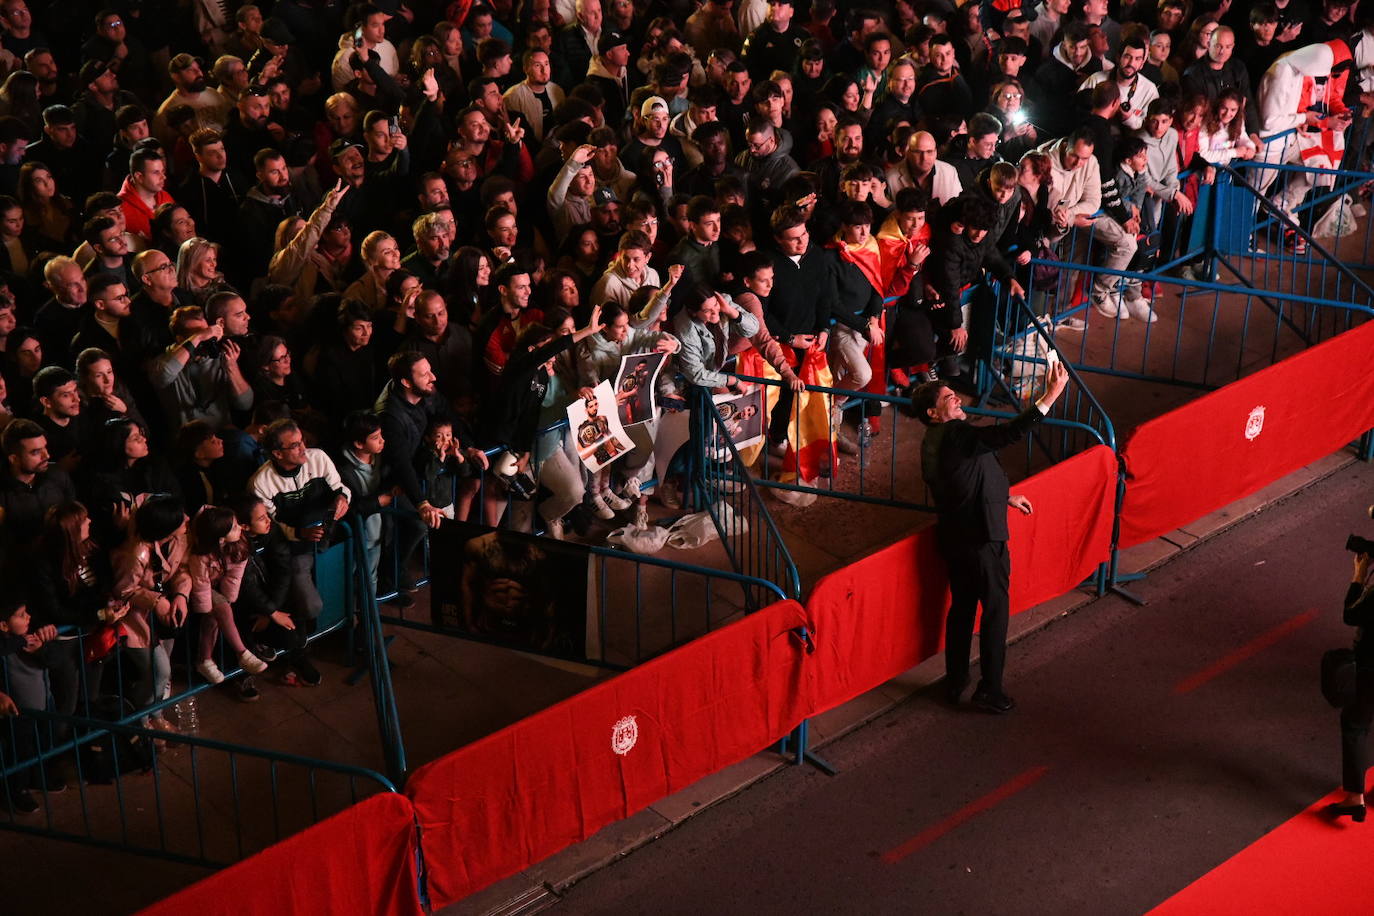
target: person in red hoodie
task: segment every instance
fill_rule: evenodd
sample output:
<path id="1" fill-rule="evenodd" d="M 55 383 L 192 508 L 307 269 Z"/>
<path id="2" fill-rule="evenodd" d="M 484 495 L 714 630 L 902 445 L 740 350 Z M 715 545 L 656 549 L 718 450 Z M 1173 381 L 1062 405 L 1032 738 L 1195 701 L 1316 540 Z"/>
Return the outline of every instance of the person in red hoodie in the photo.
<path id="1" fill-rule="evenodd" d="M 162 204 L 175 202 L 173 197 L 165 191 L 166 175 L 166 163 L 160 151 L 154 146 L 139 145 L 130 156 L 130 171 L 118 194 L 125 217 L 128 230 L 146 240 L 151 240 L 152 234 L 151 223 L 154 210 Z"/>

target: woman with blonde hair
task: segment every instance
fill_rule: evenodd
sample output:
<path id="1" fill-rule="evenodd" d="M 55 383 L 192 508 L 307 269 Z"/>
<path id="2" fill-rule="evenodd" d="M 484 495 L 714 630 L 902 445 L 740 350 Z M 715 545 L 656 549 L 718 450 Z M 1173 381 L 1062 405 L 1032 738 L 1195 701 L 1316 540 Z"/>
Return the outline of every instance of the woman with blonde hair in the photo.
<path id="1" fill-rule="evenodd" d="M 203 307 L 214 293 L 231 289 L 218 268 L 220 245 L 198 236 L 184 241 L 178 250 L 176 262 L 177 285 L 181 291 L 192 298 L 195 303 Z"/>
<path id="2" fill-rule="evenodd" d="M 364 238 L 360 247 L 361 258 L 366 268 L 365 274 L 343 291 L 343 299 L 355 299 L 364 303 L 373 312 L 383 310 L 387 306 L 386 282 L 391 273 L 400 267 L 401 256 L 400 247 L 394 237 L 382 230 L 375 230 Z"/>

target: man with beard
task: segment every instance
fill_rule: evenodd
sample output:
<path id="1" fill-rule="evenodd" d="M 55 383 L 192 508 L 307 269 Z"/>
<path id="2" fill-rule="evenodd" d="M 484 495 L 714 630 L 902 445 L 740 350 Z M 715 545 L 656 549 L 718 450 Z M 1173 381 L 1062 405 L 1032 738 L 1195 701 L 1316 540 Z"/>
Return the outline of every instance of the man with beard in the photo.
<path id="1" fill-rule="evenodd" d="M 228 122 L 223 135 L 223 142 L 229 158 L 229 166 L 234 172 L 245 174 L 252 169 L 253 156 L 261 149 L 274 147 L 276 141 L 268 126 L 271 109 L 271 103 L 265 88 L 255 85 L 249 87 L 239 98 L 228 116 Z"/>
<path id="2" fill-rule="evenodd" d="M 222 97 L 209 88 L 200 62 L 188 53 L 181 53 L 172 58 L 168 66 L 169 75 L 174 85 L 173 91 L 162 103 L 157 110 L 153 125 L 154 133 L 167 149 L 173 148 L 178 135 L 169 125 L 167 119 L 168 114 L 173 108 L 184 105 L 196 112 L 199 127 L 208 126 L 223 129 L 214 114 L 222 109 Z"/>
<path id="3" fill-rule="evenodd" d="M 1109 80 L 1116 84 L 1121 98 L 1121 105 L 1117 117 L 1126 130 L 1135 131 L 1143 128 L 1145 113 L 1150 103 L 1159 97 L 1158 87 L 1139 71 L 1146 58 L 1146 46 L 1141 40 L 1132 38 L 1124 42 L 1118 56 L 1117 66 L 1111 71 L 1095 73 L 1084 80 L 1080 87 L 1080 92 L 1090 91 L 1096 86 Z"/>
<path id="4" fill-rule="evenodd" d="M 120 88 L 118 76 L 107 62 L 100 60 L 89 60 L 81 67 L 79 80 L 80 92 L 77 100 L 72 107 L 78 131 L 82 137 L 91 138 L 98 144 L 102 144 L 115 133 L 117 112 L 125 105 L 137 105 L 143 107 L 137 96 Z"/>
<path id="5" fill-rule="evenodd" d="M 813 164 L 810 170 L 816 173 L 821 195 L 825 200 L 835 200 L 839 192 L 840 177 L 844 170 L 861 161 L 865 146 L 864 125 L 853 115 L 846 113 L 837 121 L 833 136 L 834 152 L 829 156 Z M 911 72 L 914 87 L 914 69 L 907 67 Z M 894 71 L 903 65 L 894 66 Z"/>
<path id="6" fill-rule="evenodd" d="M 292 191 L 288 166 L 285 158 L 277 149 L 261 149 L 254 157 L 255 184 L 248 190 L 239 209 L 239 243 L 235 248 L 239 256 L 234 267 L 240 278 L 250 280 L 263 275 L 272 254 L 276 228 L 285 217 L 303 215 L 303 209 Z M 238 283 L 239 288 L 247 288 L 246 284 Z"/>
<path id="7" fill-rule="evenodd" d="M 419 278 L 424 288 L 431 290 L 440 290 L 447 277 L 450 240 L 440 224 L 439 213 L 424 213 L 415 220 L 412 227 L 416 248 L 402 260 L 401 267 Z"/>
<path id="8" fill-rule="evenodd" d="M 409 505 L 415 507 L 423 521 L 431 527 L 438 527 L 443 518 L 442 510 L 431 505 L 424 495 L 415 462 L 425 431 L 432 420 L 448 416 L 448 411 L 436 394 L 436 379 L 428 358 L 412 350 L 402 350 L 392 355 L 387 364 L 390 380 L 383 389 L 375 404 L 386 446 L 383 458 L 386 472 L 401 489 Z M 475 441 L 465 422 L 454 420 L 454 436 L 464 443 Z M 487 459 L 480 454 L 473 457 L 485 468 Z"/>
<path id="9" fill-rule="evenodd" d="M 650 96 L 641 104 L 635 135 L 622 154 L 621 158 L 627 168 L 638 175 L 650 170 L 654 150 L 662 149 L 671 157 L 674 174 L 681 174 L 688 169 L 686 155 L 678 138 L 669 134 L 670 117 L 668 103 L 660 96 Z"/>

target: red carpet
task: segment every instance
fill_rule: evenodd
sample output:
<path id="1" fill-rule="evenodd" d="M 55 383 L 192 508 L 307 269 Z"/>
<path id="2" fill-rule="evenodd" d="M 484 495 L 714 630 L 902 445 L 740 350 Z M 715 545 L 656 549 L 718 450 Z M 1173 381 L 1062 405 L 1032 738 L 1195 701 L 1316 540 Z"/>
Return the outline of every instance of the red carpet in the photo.
<path id="1" fill-rule="evenodd" d="M 1149 916 L 1207 916 L 1291 914 L 1308 915 L 1374 913 L 1374 885 L 1371 881 L 1371 864 L 1374 860 L 1374 822 L 1355 824 L 1346 819 L 1334 823 L 1320 812 L 1326 804 L 1340 800 L 1344 793 L 1334 792 L 1206 874 L 1151 911 Z"/>

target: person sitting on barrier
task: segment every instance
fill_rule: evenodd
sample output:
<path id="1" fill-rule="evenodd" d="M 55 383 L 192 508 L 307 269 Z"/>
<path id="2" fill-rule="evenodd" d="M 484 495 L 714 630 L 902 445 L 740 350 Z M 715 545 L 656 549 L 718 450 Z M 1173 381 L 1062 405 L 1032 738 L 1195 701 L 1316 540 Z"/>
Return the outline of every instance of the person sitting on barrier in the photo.
<path id="1" fill-rule="evenodd" d="M 936 227 L 932 245 L 931 267 L 926 271 L 925 308 L 935 332 L 947 334 L 950 353 L 946 353 L 939 370 L 940 378 L 963 380 L 957 384 L 968 384 L 966 374 L 953 356 L 970 351 L 971 334 L 975 334 L 973 355 L 985 359 L 996 307 L 991 290 L 981 283 L 985 273 L 1005 286 L 1010 296 L 1024 296 L 1024 290 L 1012 275 L 1011 267 L 995 246 L 984 244 L 998 218 L 997 206 L 992 202 L 978 197 L 966 197 L 951 203 L 940 214 L 941 226 Z M 961 305 L 963 291 L 976 287 L 966 322 Z"/>
<path id="2" fill-rule="evenodd" d="M 1228 89 L 1219 94 L 1210 108 L 1199 137 L 1199 155 L 1208 162 L 1218 166 L 1228 164 L 1235 159 L 1250 160 L 1257 154 L 1257 146 L 1244 129 L 1245 96 L 1237 90 Z"/>
<path id="3" fill-rule="evenodd" d="M 249 478 L 248 489 L 268 504 L 269 511 L 291 542 L 293 574 L 291 596 L 293 605 L 299 607 L 312 622 L 319 616 L 323 603 L 313 579 L 316 549 L 328 549 L 333 524 L 348 511 L 350 497 L 331 458 L 320 449 L 307 448 L 300 428 L 292 419 L 279 419 L 270 424 L 264 434 L 264 448 L 269 459 Z"/>
<path id="4" fill-rule="evenodd" d="M 496 391 L 486 406 L 481 425 L 482 445 L 502 449 L 515 459 L 516 473 L 538 473 L 540 482 L 551 491 L 551 496 L 539 507 L 546 533 L 559 540 L 563 535 L 562 519 L 580 500 L 584 491 L 580 474 L 572 467 L 562 468 L 562 460 L 555 456 L 536 456 L 534 452 L 539 431 L 542 409 L 553 385 L 557 363 L 564 354 L 605 328 L 602 317 L 606 310 L 594 305 L 586 327 L 569 331 L 570 315 L 556 328 L 537 326 L 526 331 L 513 353 Z M 516 506 L 529 503 L 524 499 L 512 500 L 512 516 L 526 512 Z M 516 527 L 525 529 L 528 523 L 524 518 L 512 517 Z M 534 466 L 536 457 L 540 458 L 539 467 Z M 488 524 L 499 522 L 499 516 Z"/>
<path id="5" fill-rule="evenodd" d="M 1299 48 L 1279 56 L 1263 77 L 1259 91 L 1259 108 L 1263 134 L 1269 136 L 1291 130 L 1295 133 L 1265 144 L 1263 159 L 1268 162 L 1331 170 L 1339 166 L 1344 150 L 1344 135 L 1354 116 L 1342 97 L 1351 66 L 1350 48 L 1344 41 L 1336 40 Z M 1264 193 L 1278 176 L 1280 188 L 1270 196 L 1274 204 L 1292 218 L 1314 183 L 1329 189 L 1335 181 L 1333 172 L 1314 173 L 1306 171 L 1278 172 L 1270 169 L 1255 184 Z M 1305 251 L 1305 241 L 1291 230 L 1288 239 L 1296 254 Z"/>
<path id="6" fill-rule="evenodd" d="M 1098 218 L 1094 232 L 1108 220 L 1119 227 L 1125 235 L 1135 238 L 1141 234 L 1141 208 L 1145 195 L 1148 151 L 1143 140 L 1137 137 L 1126 137 L 1117 146 L 1116 153 L 1119 159 L 1114 177 L 1103 185 L 1102 216 Z M 1150 323 L 1158 320 L 1148 299 L 1143 296 L 1141 281 L 1135 278 L 1126 278 L 1118 319 L 1134 318 Z M 1138 246 L 1131 260 L 1123 269 L 1139 272 L 1147 268 L 1150 259 Z"/>
<path id="7" fill-rule="evenodd" d="M 921 450 L 921 476 L 932 492 L 938 514 L 937 541 L 949 571 L 951 599 L 945 630 L 946 700 L 957 706 L 969 681 L 969 657 L 978 606 L 983 605 L 979 631 L 981 679 L 971 699 L 976 708 L 998 715 L 1012 711 L 1016 704 L 1002 689 L 1009 610 L 1010 559 L 1007 522 L 1008 506 L 1030 515 L 1034 508 L 1025 496 L 1010 496 L 1008 480 L 995 452 L 1019 440 L 1044 417 L 1068 384 L 1068 370 L 1056 361 L 1045 376 L 1045 390 L 1038 400 L 1010 423 L 976 427 L 968 422 L 960 397 L 942 381 L 922 383 L 911 395 L 911 410 L 926 427 Z"/>
<path id="8" fill-rule="evenodd" d="M 248 551 L 241 529 L 231 509 L 215 506 L 203 506 L 192 520 L 186 565 L 191 584 L 190 610 L 200 616 L 196 669 L 210 684 L 222 684 L 226 677 L 212 657 L 217 636 L 222 635 L 239 666 L 249 675 L 265 672 L 267 665 L 246 646 L 234 622 L 232 606 L 238 594 Z"/>
<path id="9" fill-rule="evenodd" d="M 1174 210 L 1185 216 L 1192 212 L 1192 200 L 1180 192 L 1181 186 L 1179 175 L 1179 134 L 1173 128 L 1174 110 L 1170 101 L 1158 98 L 1147 110 L 1144 125 L 1135 135 L 1145 141 L 1147 149 L 1146 203 L 1142 210 L 1142 231 L 1149 234 L 1161 229 L 1160 256 L 1166 259 L 1171 258 L 1176 230 L 1162 227 L 1165 207 L 1172 204 Z"/>
<path id="10" fill-rule="evenodd" d="M 323 678 L 306 655 L 306 627 L 310 619 L 290 603 L 289 595 L 292 579 L 292 561 L 289 543 L 279 526 L 274 523 L 266 503 L 256 495 L 248 494 L 234 500 L 232 506 L 249 548 L 237 599 L 233 607 L 236 621 L 241 633 L 248 633 L 256 645 L 255 654 L 266 660 L 275 660 L 279 650 L 285 652 L 293 674 L 306 686 L 318 686 Z M 246 691 L 245 686 L 252 679 L 242 678 L 240 684 L 240 698 L 251 701 L 257 691 Z"/>
<path id="11" fill-rule="evenodd" d="M 760 322 L 753 313 L 736 305 L 730 298 L 703 285 L 698 285 L 686 298 L 685 306 L 672 321 L 672 333 L 682 343 L 675 362 L 687 383 L 711 388 L 719 392 L 739 392 L 739 379 L 723 370 L 733 339 L 750 339 L 757 332 Z"/>
<path id="12" fill-rule="evenodd" d="M 600 312 L 601 329 L 580 342 L 578 352 L 581 389 L 579 393 L 583 398 L 593 398 L 593 389 L 602 381 L 615 379 L 624 355 L 651 350 L 671 354 L 679 351 L 681 344 L 673 335 L 656 330 L 631 328 L 628 312 L 613 303 L 604 307 Z M 653 442 L 656 429 L 656 419 L 625 428 L 635 447 L 627 456 L 616 463 L 616 469 L 626 478 L 621 493 L 617 494 L 610 486 L 611 468 L 604 468 L 595 475 L 591 498 L 591 506 L 599 517 L 609 520 L 616 512 L 637 503 L 636 524 L 643 518 L 647 520 L 647 494 L 641 493 L 641 484 L 649 480 L 654 473 Z M 667 373 L 659 372 L 661 382 Z"/>
<path id="13" fill-rule="evenodd" d="M 452 419 L 445 417 L 434 417 L 424 432 L 422 448 L 416 457 L 415 465 L 429 502 L 447 519 L 455 518 L 455 495 L 459 486 L 458 481 L 481 475 L 474 462 L 468 460 L 464 444 L 454 436 Z"/>
<path id="14" fill-rule="evenodd" d="M 845 199 L 838 208 L 839 231 L 826 245 L 838 293 L 829 310 L 835 323 L 830 342 L 831 365 L 835 373 L 833 387 L 859 391 L 865 390 L 872 378 L 873 368 L 869 361 L 868 348 L 882 346 L 884 339 L 882 320 L 882 258 L 877 241 L 871 234 L 873 211 L 866 202 Z M 845 396 L 836 395 L 832 403 L 830 425 L 840 452 L 852 455 L 859 454 L 859 445 L 843 429 Z M 866 417 L 861 423 L 861 434 L 866 436 L 872 427 Z"/>

